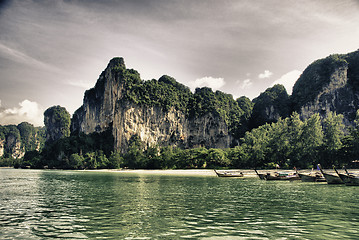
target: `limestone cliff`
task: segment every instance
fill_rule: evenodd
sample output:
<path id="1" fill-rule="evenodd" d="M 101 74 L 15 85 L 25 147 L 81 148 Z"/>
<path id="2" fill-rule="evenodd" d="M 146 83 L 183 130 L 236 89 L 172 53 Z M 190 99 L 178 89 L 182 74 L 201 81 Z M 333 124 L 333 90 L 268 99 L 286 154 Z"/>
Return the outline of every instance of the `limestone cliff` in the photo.
<path id="1" fill-rule="evenodd" d="M 16 159 L 18 158 L 22 158 L 25 154 L 25 150 L 21 143 L 21 140 L 14 135 L 9 135 L 6 140 L 6 145 L 5 149 L 10 153 L 12 158 Z"/>
<path id="2" fill-rule="evenodd" d="M 355 113 L 359 107 L 359 78 L 359 51 L 357 51 L 352 53 L 344 55 L 332 55 L 324 59 L 318 60 L 311 64 L 303 73 L 296 83 L 293 89 L 292 100 L 294 110 L 300 113 L 303 118 L 307 118 L 314 113 L 320 113 L 324 118 L 329 111 L 344 115 L 344 121 L 347 125 L 352 123 L 355 117 Z"/>
<path id="3" fill-rule="evenodd" d="M 58 106 L 54 106 L 49 108 L 44 112 L 44 121 L 46 129 L 46 137 L 48 142 L 54 142 L 62 138 L 69 137 L 70 135 L 70 126 L 71 122 L 70 115 L 64 107 Z"/>
<path id="4" fill-rule="evenodd" d="M 5 126 L 0 126 L 1 127 L 0 136 L 1 134 L 0 141 L 0 157 L 10 157 L 15 159 L 23 157 L 25 153 L 25 149 L 21 141 L 21 136 L 17 126 L 13 125 L 9 125 Z"/>
<path id="5" fill-rule="evenodd" d="M 5 139 L 0 139 L 0 157 L 2 157 L 4 155 L 5 151 Z"/>
<path id="6" fill-rule="evenodd" d="M 23 122 L 18 125 L 10 125 L 0 126 L 0 157 L 17 159 L 23 157 L 27 151 L 31 151 L 35 150 L 40 151 L 44 144 L 45 139 L 44 138 L 44 129 L 41 127 L 34 127 L 33 125 L 26 122 Z"/>
<path id="7" fill-rule="evenodd" d="M 145 83 L 141 80 L 139 75 L 135 70 L 126 69 L 123 58 L 113 58 L 100 76 L 94 88 L 85 92 L 83 104 L 74 114 L 71 122 L 72 132 L 82 132 L 87 134 L 95 132 L 102 132 L 110 128 L 113 134 L 115 150 L 125 152 L 128 146 L 130 139 L 133 135 L 138 135 L 143 142 L 148 146 L 158 145 L 163 146 L 170 145 L 188 148 L 203 146 L 210 148 L 222 148 L 229 147 L 232 141 L 227 122 L 218 114 L 214 111 L 204 111 L 199 115 L 190 115 L 184 105 L 191 104 L 190 99 L 191 95 L 190 90 L 168 77 L 163 77 L 159 80 L 154 80 L 148 87 L 140 88 Z M 175 98 L 180 100 L 170 100 Z"/>
<path id="8" fill-rule="evenodd" d="M 250 122 L 252 127 L 253 128 L 257 127 L 266 123 L 276 122 L 280 118 L 284 118 L 289 116 L 290 112 L 290 104 L 289 97 L 285 88 L 281 85 L 277 84 L 271 88 L 269 88 L 264 92 L 260 94 L 257 98 L 253 99 L 254 104 Z"/>

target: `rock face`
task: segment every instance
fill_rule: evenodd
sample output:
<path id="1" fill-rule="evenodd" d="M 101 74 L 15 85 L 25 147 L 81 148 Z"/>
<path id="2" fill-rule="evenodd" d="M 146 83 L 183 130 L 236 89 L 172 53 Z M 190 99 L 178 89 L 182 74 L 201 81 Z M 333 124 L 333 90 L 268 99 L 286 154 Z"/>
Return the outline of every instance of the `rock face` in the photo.
<path id="1" fill-rule="evenodd" d="M 254 104 L 251 119 L 251 124 L 253 129 L 266 123 L 276 122 L 280 118 L 284 118 L 289 116 L 290 112 L 290 102 L 289 97 L 285 88 L 281 85 L 277 84 L 271 88 L 269 88 L 264 92 L 260 94 L 257 98 L 253 99 Z"/>
<path id="2" fill-rule="evenodd" d="M 64 107 L 58 106 L 54 106 L 49 108 L 44 112 L 44 121 L 46 129 L 47 141 L 49 142 L 53 142 L 61 138 L 68 137 L 70 136 L 70 123 L 71 125 L 70 115 Z"/>
<path id="3" fill-rule="evenodd" d="M 25 154 L 25 149 L 22 147 L 21 140 L 14 135 L 9 135 L 6 140 L 6 148 L 7 152 L 11 153 L 11 157 L 15 159 L 20 158 L 22 158 Z"/>
<path id="4" fill-rule="evenodd" d="M 20 133 L 18 129 L 15 125 L 9 125 L 7 126 L 0 126 L 2 131 L 0 131 L 1 135 L 0 142 L 0 157 L 10 157 L 15 159 L 23 157 L 25 153 L 25 149 L 23 145 L 22 145 Z"/>
<path id="5" fill-rule="evenodd" d="M 210 148 L 222 148 L 229 147 L 232 141 L 227 124 L 221 117 L 211 112 L 199 117 L 190 117 L 184 112 L 174 107 L 167 109 L 157 105 L 150 106 L 136 103 L 127 99 L 124 94 L 132 89 L 126 89 L 126 81 L 133 81 L 133 79 L 128 78 L 129 74 L 139 79 L 139 75 L 135 70 L 126 69 L 123 58 L 115 58 L 110 61 L 107 67 L 100 76 L 94 88 L 85 92 L 83 104 L 74 114 L 71 123 L 71 132 L 82 132 L 86 134 L 97 132 L 103 132 L 111 127 L 114 140 L 114 146 L 116 151 L 125 152 L 128 147 L 130 138 L 134 135 L 139 136 L 141 140 L 148 146 L 155 146 L 153 145 L 165 146 L 169 145 L 187 148 L 202 146 Z"/>
<path id="6" fill-rule="evenodd" d="M 27 151 L 31 151 L 35 150 L 39 151 L 42 147 L 44 143 L 44 128 L 40 127 L 35 127 L 27 122 L 23 122 L 16 126 L 14 125 L 10 125 L 0 126 L 0 157 L 11 158 L 17 159 L 23 157 Z"/>
<path id="7" fill-rule="evenodd" d="M 184 86 L 167 76 L 163 76 L 158 80 L 143 82 L 136 70 L 126 69 L 123 58 L 115 58 L 110 61 L 107 67 L 100 76 L 94 88 L 85 92 L 83 104 L 74 114 L 71 123 L 71 132 L 76 133 L 82 132 L 86 134 L 111 130 L 114 140 L 114 147 L 116 151 L 126 152 L 132 136 L 137 135 L 148 146 L 165 146 L 170 145 L 185 148 L 202 147 L 213 148 L 226 148 L 236 144 L 245 130 L 254 128 L 266 123 L 275 122 L 280 118 L 288 117 L 294 111 L 298 112 L 302 118 L 307 118 L 316 113 L 320 113 L 324 118 L 330 111 L 344 115 L 344 120 L 347 125 L 352 124 L 359 108 L 359 50 L 345 55 L 332 55 L 328 57 L 314 62 L 305 70 L 293 88 L 293 94 L 289 97 L 283 85 L 276 85 L 268 89 L 258 97 L 254 99 L 249 111 L 245 111 L 241 101 L 237 102 L 222 93 L 214 92 L 210 89 L 201 88 L 193 94 Z"/>
<path id="8" fill-rule="evenodd" d="M 4 155 L 5 151 L 5 146 L 4 148 L 5 142 L 5 140 L 4 139 L 0 139 L 0 157 L 2 157 Z"/>
<path id="9" fill-rule="evenodd" d="M 359 108 L 359 78 L 359 51 L 343 55 L 332 55 L 326 58 L 314 62 L 306 69 L 296 83 L 293 89 L 292 100 L 294 110 L 300 113 L 302 118 L 308 118 L 314 113 L 318 113 L 324 117 L 331 111 L 344 116 L 344 121 L 348 126 L 352 123 L 355 117 L 357 109 Z"/>

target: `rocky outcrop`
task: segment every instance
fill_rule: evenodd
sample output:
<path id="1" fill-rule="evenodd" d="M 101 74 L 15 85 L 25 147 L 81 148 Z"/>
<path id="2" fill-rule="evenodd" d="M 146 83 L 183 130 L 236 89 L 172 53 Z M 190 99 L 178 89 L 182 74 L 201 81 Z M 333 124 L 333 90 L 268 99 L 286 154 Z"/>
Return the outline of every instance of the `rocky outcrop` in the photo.
<path id="1" fill-rule="evenodd" d="M 71 122 L 70 115 L 64 107 L 58 106 L 54 106 L 49 108 L 44 112 L 44 121 L 46 129 L 46 137 L 48 142 L 53 142 L 59 139 L 70 136 L 70 126 Z"/>
<path id="2" fill-rule="evenodd" d="M 34 127 L 33 125 L 26 122 L 23 122 L 18 125 L 10 125 L 0 126 L 0 157 L 8 158 L 12 158 L 16 159 L 24 157 L 24 156 L 27 151 L 31 151 L 35 150 L 40 151 L 44 143 L 45 139 L 44 128 L 40 127 Z"/>
<path id="3" fill-rule="evenodd" d="M 114 146 L 116 151 L 126 152 L 129 142 L 132 136 L 137 135 L 146 146 L 152 146 L 157 145 L 164 146 L 171 145 L 185 148 L 189 148 L 203 146 L 210 148 L 224 148 L 230 146 L 232 139 L 226 122 L 217 114 L 210 112 L 200 116 L 191 117 L 182 110 L 173 106 L 167 108 L 154 104 L 149 105 L 136 103 L 135 101 L 129 100 L 127 96 L 131 94 L 131 85 L 127 84 L 128 81 L 141 81 L 138 73 L 131 69 L 126 69 L 123 58 L 115 58 L 110 61 L 107 67 L 100 76 L 94 88 L 85 92 L 83 104 L 73 115 L 71 126 L 72 132 L 82 132 L 87 134 L 95 132 L 102 132 L 110 128 L 114 138 Z M 170 82 L 164 83 L 164 81 L 160 84 L 174 84 Z"/>
<path id="4" fill-rule="evenodd" d="M 11 153 L 11 157 L 15 159 L 22 158 L 25 154 L 25 149 L 22 147 L 21 140 L 17 138 L 13 135 L 9 135 L 6 142 L 6 147 L 7 151 Z"/>
<path id="5" fill-rule="evenodd" d="M 22 158 L 25 154 L 25 149 L 21 143 L 21 138 L 18 130 L 15 125 L 11 125 L 7 127 L 10 129 L 5 136 L 5 139 L 1 140 L 0 145 L 2 154 L 1 156 L 5 155 L 6 152 L 7 156 L 7 157 L 11 157 L 15 159 L 20 158 Z"/>
<path id="6" fill-rule="evenodd" d="M 116 151 L 126 152 L 132 136 L 137 135 L 148 146 L 158 145 L 163 146 L 170 145 L 185 148 L 190 148 L 203 146 L 209 148 L 226 148 L 238 143 L 240 138 L 244 135 L 243 129 L 247 130 L 264 124 L 278 121 L 278 119 L 287 117 L 294 111 L 298 112 L 302 118 L 307 118 L 315 113 L 319 113 L 324 117 L 330 112 L 343 114 L 345 123 L 349 124 L 353 123 L 356 113 L 359 108 L 359 51 L 344 55 L 332 55 L 328 57 L 314 62 L 305 70 L 293 88 L 293 93 L 290 97 L 282 85 L 276 85 L 268 89 L 254 100 L 250 108 L 246 111 L 242 105 L 223 93 L 215 92 L 207 88 L 200 89 L 193 94 L 184 86 L 167 76 L 163 76 L 158 80 L 142 81 L 137 71 L 126 68 L 123 58 L 115 58 L 110 61 L 107 67 L 100 76 L 94 88 L 85 92 L 83 104 L 74 114 L 71 123 L 71 133 L 78 133 L 82 132 L 86 134 L 97 132 L 111 131 L 114 139 L 114 147 Z"/>
<path id="7" fill-rule="evenodd" d="M 0 139 L 0 157 L 4 156 L 5 150 L 5 139 Z"/>
<path id="8" fill-rule="evenodd" d="M 148 146 L 161 145 L 170 145 L 185 148 L 189 148 L 202 146 L 209 147 L 228 147 L 231 142 L 228 132 L 228 127 L 224 122 L 210 114 L 190 120 L 183 113 L 172 108 L 168 111 L 164 111 L 161 107 L 152 107 L 148 108 L 128 103 L 121 104 L 121 110 L 114 115 L 113 128 L 113 134 L 115 138 L 115 149 L 126 150 L 130 139 L 134 135 L 138 135 L 143 142 Z"/>
<path id="9" fill-rule="evenodd" d="M 284 86 L 280 85 L 276 85 L 271 88 L 269 88 L 264 92 L 260 94 L 257 98 L 253 99 L 254 104 L 250 122 L 253 129 L 266 123 L 276 122 L 280 118 L 284 118 L 289 116 L 290 112 L 290 105 L 289 96 Z"/>
<path id="10" fill-rule="evenodd" d="M 323 118 L 330 112 L 335 112 L 344 116 L 344 122 L 348 125 L 352 124 L 355 118 L 357 109 L 359 108 L 359 88 L 356 86 L 359 84 L 358 80 L 359 58 L 359 51 L 358 51 L 345 55 L 332 55 L 324 59 L 316 61 L 306 69 L 296 83 L 293 89 L 292 100 L 295 111 L 299 112 L 302 118 L 307 118 L 315 113 L 319 113 Z"/>

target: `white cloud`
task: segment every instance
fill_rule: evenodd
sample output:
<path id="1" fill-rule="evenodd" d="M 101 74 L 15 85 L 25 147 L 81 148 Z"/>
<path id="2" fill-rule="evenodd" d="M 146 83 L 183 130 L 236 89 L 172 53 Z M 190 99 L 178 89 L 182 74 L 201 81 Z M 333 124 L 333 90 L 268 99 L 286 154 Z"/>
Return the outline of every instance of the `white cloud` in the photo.
<path id="1" fill-rule="evenodd" d="M 86 89 L 86 90 L 91 88 L 94 87 L 94 83 L 87 82 L 80 80 L 78 81 L 68 81 L 67 83 L 71 86 L 77 87 L 81 88 Z"/>
<path id="2" fill-rule="evenodd" d="M 298 79 L 302 73 L 302 72 L 298 70 L 294 70 L 285 74 L 275 81 L 273 82 L 271 86 L 273 86 L 276 84 L 282 84 L 286 89 L 289 95 L 290 94 L 291 96 L 292 92 L 292 89 L 295 83 Z"/>
<path id="3" fill-rule="evenodd" d="M 43 126 L 43 109 L 38 103 L 27 100 L 23 100 L 25 101 L 20 102 L 18 107 L 3 109 L 0 110 L 0 124 L 4 125 L 11 124 L 18 124 L 25 121 L 35 125 L 36 126 Z"/>
<path id="4" fill-rule="evenodd" d="M 217 90 L 224 86 L 225 84 L 225 82 L 223 78 L 222 78 L 205 77 L 198 79 L 197 79 L 189 84 L 191 88 L 204 87 L 209 87 L 213 89 L 211 90 Z"/>
<path id="5" fill-rule="evenodd" d="M 264 73 L 259 74 L 258 77 L 258 78 L 262 79 L 266 78 L 270 78 L 273 73 L 268 70 L 265 70 Z"/>
<path id="6" fill-rule="evenodd" d="M 49 70 L 58 71 L 58 69 L 48 64 L 38 60 L 20 51 L 13 48 L 9 47 L 1 42 L 0 43 L 0 55 L 8 59 L 19 63 L 23 63 L 35 67 Z"/>
<path id="7" fill-rule="evenodd" d="M 253 84 L 251 80 L 249 79 L 245 79 L 242 83 L 240 88 L 242 89 L 246 89 L 250 88 Z"/>

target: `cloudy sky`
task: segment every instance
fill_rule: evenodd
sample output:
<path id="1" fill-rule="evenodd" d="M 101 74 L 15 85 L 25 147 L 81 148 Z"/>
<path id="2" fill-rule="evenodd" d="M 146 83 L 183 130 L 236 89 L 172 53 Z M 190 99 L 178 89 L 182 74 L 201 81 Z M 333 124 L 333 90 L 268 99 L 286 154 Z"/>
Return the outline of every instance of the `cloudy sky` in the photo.
<path id="1" fill-rule="evenodd" d="M 1 0 L 0 8 L 0 124 L 19 123 L 26 120 L 37 126 L 42 124 L 44 110 L 54 105 L 64 106 L 72 114 L 82 103 L 84 91 L 94 86 L 96 80 L 111 58 L 118 56 L 124 57 L 127 67 L 138 70 L 143 80 L 156 79 L 165 74 L 169 75 L 191 88 L 207 86 L 232 94 L 236 98 L 244 95 L 252 99 L 269 87 L 276 83 L 282 83 L 291 94 L 291 87 L 304 69 L 315 60 L 336 53 L 347 53 L 359 49 L 359 1 L 347 0 L 200 0 L 61 0 Z"/>

